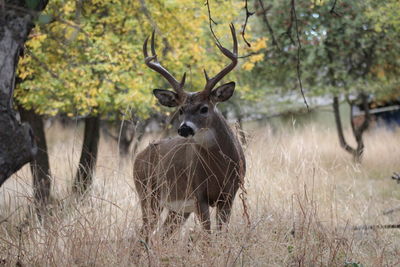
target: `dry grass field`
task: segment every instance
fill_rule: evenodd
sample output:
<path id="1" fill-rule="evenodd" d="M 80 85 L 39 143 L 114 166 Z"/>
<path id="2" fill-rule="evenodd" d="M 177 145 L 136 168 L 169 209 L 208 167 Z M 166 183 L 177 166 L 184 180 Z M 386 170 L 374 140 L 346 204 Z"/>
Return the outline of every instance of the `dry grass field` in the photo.
<path id="1" fill-rule="evenodd" d="M 54 207 L 42 225 L 28 211 L 32 201 L 30 169 L 25 167 L 13 177 L 8 180 L 0 190 L 0 265 L 37 266 L 370 266 L 400 266 L 400 229 L 352 230 L 357 225 L 400 224 L 400 212 L 383 215 L 384 211 L 400 206 L 400 186 L 389 178 L 394 171 L 400 171 L 400 131 L 372 130 L 365 135 L 366 148 L 365 155 L 362 165 L 356 165 L 351 162 L 351 157 L 339 148 L 335 129 L 321 128 L 314 124 L 299 128 L 283 128 L 277 131 L 265 128 L 249 132 L 250 138 L 246 153 L 248 167 L 245 196 L 250 220 L 248 225 L 240 198 L 237 196 L 231 222 L 226 232 L 205 235 L 193 214 L 181 232 L 166 240 L 162 240 L 156 233 L 150 246 L 146 246 L 138 242 L 137 235 L 141 225 L 141 214 L 133 183 L 132 174 L 133 159 L 119 159 L 115 143 L 110 140 L 101 139 L 97 171 L 93 187 L 87 198 L 81 202 L 74 201 L 70 196 L 71 181 L 74 175 L 80 152 L 81 130 L 66 130 L 57 125 L 47 130 L 53 179 Z M 144 143 L 149 143 L 150 136 Z"/>

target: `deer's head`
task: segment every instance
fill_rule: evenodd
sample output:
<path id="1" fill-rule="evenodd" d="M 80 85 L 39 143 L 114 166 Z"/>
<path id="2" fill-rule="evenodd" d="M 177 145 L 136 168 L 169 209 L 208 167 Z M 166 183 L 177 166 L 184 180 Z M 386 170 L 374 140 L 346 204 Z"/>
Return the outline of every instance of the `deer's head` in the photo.
<path id="1" fill-rule="evenodd" d="M 235 82 L 226 83 L 214 89 L 215 85 L 237 65 L 238 57 L 238 45 L 233 23 L 230 25 L 233 41 L 233 52 L 221 46 L 218 42 L 216 45 L 222 53 L 232 61 L 229 65 L 219 72 L 216 76 L 209 78 L 206 71 L 204 71 L 206 82 L 205 88 L 197 92 L 186 92 L 184 88 L 186 72 L 179 83 L 159 62 L 155 51 L 154 36 L 154 30 L 151 39 L 151 47 L 152 57 L 147 54 L 147 46 L 148 38 L 144 41 L 143 51 L 146 65 L 161 74 L 169 83 L 172 87 L 174 91 L 159 89 L 154 89 L 153 92 L 160 104 L 169 107 L 174 107 L 178 108 L 181 122 L 180 126 L 178 130 L 179 135 L 186 137 L 194 135 L 201 129 L 209 129 L 215 119 L 217 119 L 216 112 L 216 103 L 228 100 L 233 94 L 235 87 Z"/>

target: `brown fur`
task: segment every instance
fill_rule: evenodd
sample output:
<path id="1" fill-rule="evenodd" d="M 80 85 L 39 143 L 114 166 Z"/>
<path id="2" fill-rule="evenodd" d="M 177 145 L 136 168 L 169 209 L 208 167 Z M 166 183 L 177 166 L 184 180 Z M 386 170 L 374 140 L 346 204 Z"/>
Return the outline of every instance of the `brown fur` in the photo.
<path id="1" fill-rule="evenodd" d="M 217 223 L 220 230 L 223 223 L 227 223 L 229 219 L 233 200 L 241 182 L 243 182 L 245 171 L 245 158 L 239 141 L 223 117 L 216 109 L 213 103 L 197 94 L 187 96 L 182 107 L 186 107 L 185 119 L 188 115 L 192 120 L 196 119 L 196 110 L 189 110 L 206 103 L 209 107 L 210 113 L 201 129 L 214 131 L 213 140 L 207 140 L 206 144 L 196 142 L 196 136 L 188 138 L 178 137 L 164 139 L 151 144 L 137 155 L 134 165 L 134 175 L 135 183 L 141 202 L 143 217 L 143 233 L 147 238 L 154 230 L 162 209 L 173 201 L 185 201 L 190 202 L 194 199 L 195 211 L 206 230 L 210 231 L 210 222 L 209 207 L 217 207 Z M 165 225 L 170 233 L 190 215 L 191 211 L 182 209 L 178 210 L 170 210 Z"/>
<path id="2" fill-rule="evenodd" d="M 143 224 L 142 233 L 147 239 L 154 230 L 163 207 L 167 207 L 169 211 L 165 224 L 168 228 L 168 234 L 185 221 L 192 212 L 196 212 L 205 229 L 210 232 L 210 220 L 209 207 L 217 207 L 217 227 L 221 229 L 222 224 L 228 222 L 234 198 L 237 191 L 244 178 L 245 172 L 245 158 L 239 142 L 223 117 L 217 110 L 215 104 L 227 100 L 232 96 L 235 86 L 233 81 L 214 89 L 215 85 L 237 65 L 238 59 L 238 44 L 234 27 L 232 23 L 230 27 L 233 41 L 233 50 L 231 51 L 217 44 L 218 49 L 232 62 L 211 79 L 204 70 L 206 81 L 205 89 L 196 93 L 188 93 L 184 91 L 185 73 L 180 83 L 158 61 L 155 49 L 154 30 L 151 39 L 151 48 L 152 56 L 148 56 L 147 47 L 148 38 L 144 41 L 143 50 L 146 65 L 161 74 L 169 83 L 174 91 L 159 89 L 152 90 L 160 104 L 169 107 L 178 107 L 182 124 L 178 130 L 179 135 L 190 138 L 177 137 L 163 140 L 149 145 L 145 150 L 138 154 L 134 164 L 134 180 L 140 198 L 143 217 Z"/>

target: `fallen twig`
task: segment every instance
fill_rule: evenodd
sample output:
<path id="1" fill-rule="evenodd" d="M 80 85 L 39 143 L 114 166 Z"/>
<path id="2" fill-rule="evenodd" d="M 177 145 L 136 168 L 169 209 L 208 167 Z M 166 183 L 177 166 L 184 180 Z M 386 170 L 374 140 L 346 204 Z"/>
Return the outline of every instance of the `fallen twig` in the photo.
<path id="1" fill-rule="evenodd" d="M 355 226 L 351 229 L 354 230 L 369 230 L 386 229 L 400 229 L 400 224 L 388 224 L 386 225 L 367 225 Z"/>
<path id="2" fill-rule="evenodd" d="M 383 215 L 388 215 L 398 211 L 400 211 L 400 207 L 395 207 L 397 208 L 394 208 L 387 210 L 383 212 Z"/>

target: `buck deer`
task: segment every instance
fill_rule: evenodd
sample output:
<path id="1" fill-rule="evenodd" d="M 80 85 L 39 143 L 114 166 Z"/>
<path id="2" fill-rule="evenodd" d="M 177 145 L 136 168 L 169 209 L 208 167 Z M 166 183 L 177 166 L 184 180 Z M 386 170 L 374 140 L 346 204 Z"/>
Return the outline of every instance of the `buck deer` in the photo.
<path id="1" fill-rule="evenodd" d="M 159 89 L 154 89 L 153 93 L 161 105 L 178 108 L 181 122 L 178 132 L 179 136 L 162 140 L 152 143 L 140 153 L 136 157 L 134 165 L 134 177 L 136 189 L 140 198 L 143 220 L 142 232 L 147 240 L 155 228 L 163 208 L 168 208 L 168 214 L 163 226 L 169 228 L 166 234 L 171 233 L 178 227 L 183 224 L 192 212 L 196 213 L 204 228 L 210 233 L 210 218 L 209 207 L 217 207 L 217 225 L 219 230 L 229 219 L 235 195 L 245 175 L 245 157 L 239 141 L 220 112 L 216 109 L 216 104 L 227 100 L 232 96 L 235 86 L 234 81 L 224 84 L 214 89 L 217 83 L 237 65 L 238 57 L 238 45 L 234 27 L 232 23 L 230 27 L 233 40 L 233 52 L 216 43 L 220 51 L 231 60 L 230 64 L 210 79 L 204 69 L 206 84 L 204 90 L 192 93 L 184 91 L 186 72 L 180 83 L 161 65 L 157 58 L 154 42 L 154 30 L 151 39 L 151 48 L 152 56 L 148 55 L 147 48 L 148 36 L 144 42 L 143 51 L 146 65 L 161 74 L 169 83 L 174 91 Z"/>

